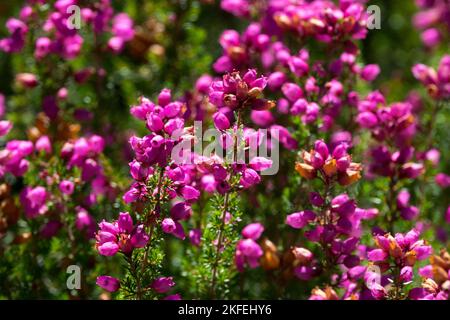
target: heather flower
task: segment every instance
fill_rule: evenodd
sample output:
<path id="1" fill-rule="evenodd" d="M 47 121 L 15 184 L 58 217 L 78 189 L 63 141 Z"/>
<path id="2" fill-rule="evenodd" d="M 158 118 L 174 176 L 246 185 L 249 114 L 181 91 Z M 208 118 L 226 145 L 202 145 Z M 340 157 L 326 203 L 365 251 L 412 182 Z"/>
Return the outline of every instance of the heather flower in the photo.
<path id="1" fill-rule="evenodd" d="M 134 35 L 133 22 L 129 16 L 125 13 L 121 13 L 116 15 L 113 19 L 112 24 L 112 31 L 113 37 L 109 39 L 108 43 L 108 47 L 115 53 L 119 52 L 123 49 L 125 42 L 130 41 Z"/>
<path id="2" fill-rule="evenodd" d="M 48 136 L 42 136 L 36 141 L 35 145 L 35 149 L 37 152 L 41 152 L 42 151 L 48 154 L 52 153 L 52 148 L 51 143 Z"/>
<path id="3" fill-rule="evenodd" d="M 235 261 L 238 270 L 241 272 L 244 270 L 245 265 L 247 265 L 251 268 L 256 268 L 259 264 L 259 260 L 263 255 L 263 251 L 260 245 L 256 242 L 260 237 L 265 228 L 259 223 L 248 224 L 242 231 L 243 239 L 239 240 L 236 246 Z"/>
<path id="4" fill-rule="evenodd" d="M 0 39 L 0 50 L 1 50 L 7 53 L 13 53 L 20 52 L 25 44 L 25 38 L 29 30 L 27 25 L 23 21 L 13 18 L 9 18 L 6 23 L 6 27 L 11 35 L 6 38 Z"/>
<path id="5" fill-rule="evenodd" d="M 101 255 L 112 256 L 120 251 L 127 255 L 131 253 L 134 248 L 141 248 L 145 246 L 149 240 L 149 237 L 144 230 L 142 225 L 134 225 L 131 216 L 126 212 L 121 212 L 117 221 L 110 223 L 103 220 L 99 225 L 100 229 L 96 235 L 96 245 L 97 249 Z"/>
<path id="6" fill-rule="evenodd" d="M 181 240 L 185 240 L 186 236 L 186 234 L 182 225 L 179 221 L 175 221 L 175 229 L 172 233 L 175 237 Z"/>
<path id="7" fill-rule="evenodd" d="M 419 273 L 424 279 L 421 288 L 415 288 L 409 292 L 409 297 L 414 300 L 447 300 L 450 292 L 450 255 L 446 250 L 442 249 L 438 255 L 432 255 L 430 258 L 430 264 L 419 269 Z"/>
<path id="8" fill-rule="evenodd" d="M 194 201 L 198 200 L 200 196 L 200 192 L 195 188 L 191 186 L 183 186 L 180 190 L 180 192 L 183 198 L 187 201 Z"/>
<path id="9" fill-rule="evenodd" d="M 450 55 L 444 55 L 441 59 L 437 70 L 431 67 L 427 66 L 423 64 L 417 64 L 412 68 L 412 72 L 415 78 L 419 81 L 425 86 L 427 90 L 429 95 L 434 99 L 438 100 L 443 99 L 448 99 L 450 96 L 450 87 L 449 85 L 450 81 L 450 77 L 448 76 L 450 67 Z"/>
<path id="10" fill-rule="evenodd" d="M 409 203 L 410 195 L 408 191 L 404 190 L 402 190 L 397 196 L 397 206 L 399 210 L 402 217 L 406 220 L 411 220 L 416 218 L 419 214 L 419 210 L 418 208 L 414 206 L 410 206 Z"/>
<path id="11" fill-rule="evenodd" d="M 135 160 L 133 160 L 133 161 L 129 163 L 130 171 L 130 173 L 133 179 L 139 181 L 145 181 L 150 173 L 152 173 L 153 170 L 151 168 L 147 167 L 143 164 Z"/>
<path id="12" fill-rule="evenodd" d="M 48 208 L 46 204 L 48 194 L 44 187 L 40 186 L 34 188 L 28 186 L 28 187 L 24 188 L 20 195 L 20 199 L 25 212 L 26 218 L 34 218 L 47 212 Z"/>
<path id="13" fill-rule="evenodd" d="M 412 105 L 409 103 L 395 103 L 385 107 L 384 97 L 380 97 L 378 93 L 372 93 L 365 99 L 358 102 L 358 109 L 359 113 L 356 118 L 356 122 L 363 128 L 369 129 L 375 139 L 379 141 L 384 141 L 390 139 L 395 142 L 398 146 L 402 147 L 409 141 L 410 141 L 415 132 L 416 121 L 415 117 L 412 113 Z"/>
<path id="14" fill-rule="evenodd" d="M 102 276 L 98 276 L 96 282 L 97 285 L 106 290 L 110 292 L 116 292 L 120 287 L 120 281 L 116 278 L 110 276 L 104 275 Z"/>
<path id="15" fill-rule="evenodd" d="M 42 107 L 43 113 L 31 117 L 24 115 L 24 122 L 34 121 L 30 128 L 14 127 L 5 119 L 4 97 L 0 93 L 0 180 L 0 237 L 8 240 L 2 246 L 7 266 L 15 245 L 22 250 L 34 249 L 24 242 L 40 240 L 32 256 L 45 257 L 45 250 L 55 251 L 54 242 L 74 259 L 91 263 L 85 242 L 95 237 L 95 247 L 102 256 L 114 256 L 120 252 L 128 265 L 124 281 L 105 275 L 97 277 L 97 285 L 112 293 L 122 288 L 126 297 L 181 300 L 179 293 L 172 294 L 173 278 L 159 275 L 169 261 L 170 268 L 198 269 L 204 281 L 198 281 L 198 272 L 183 272 L 187 283 L 197 287 L 184 291 L 222 299 L 237 293 L 232 280 L 234 267 L 230 265 L 229 244 L 235 245 L 234 264 L 239 272 L 261 266 L 270 281 L 288 296 L 299 288 L 312 288 L 310 300 L 398 299 L 443 300 L 449 298 L 450 276 L 448 253 L 433 254 L 431 246 L 419 237 L 421 233 L 434 235 L 433 241 L 446 243 L 450 209 L 443 194 L 450 185 L 450 178 L 445 172 L 446 153 L 435 133 L 440 131 L 449 94 L 450 56 L 444 55 L 437 67 L 417 63 L 411 72 L 433 100 L 430 104 L 416 92 L 408 92 L 404 101 L 390 104 L 379 90 L 363 96 L 359 92 L 382 73 L 378 64 L 360 64 L 362 47 L 358 41 L 365 38 L 369 21 L 364 1 L 220 0 L 220 8 L 239 18 L 250 19 L 243 31 L 224 30 L 218 40 L 223 52 L 212 66 L 219 78 L 203 74 L 179 101 L 173 97 L 191 76 L 183 61 L 171 61 L 175 68 L 160 68 L 160 59 L 153 59 L 134 77 L 127 65 L 164 53 L 164 37 L 171 24 L 185 28 L 184 17 L 171 13 L 161 19 L 148 18 L 135 28 L 131 15 L 115 12 L 110 0 L 91 2 L 72 0 L 28 0 L 15 17 L 7 20 L 7 36 L 0 40 L 0 50 L 9 53 L 23 52 L 16 62 L 34 70 L 22 70 L 12 78 L 24 94 L 19 98 L 11 96 L 11 112 L 38 95 L 41 100 L 31 104 Z M 120 106 L 108 92 L 131 77 L 126 92 L 146 87 L 133 82 L 147 76 L 184 84 L 176 90 L 163 89 L 154 101 L 141 96 L 129 113 L 148 131 L 141 136 L 129 131 L 129 145 L 121 158 L 115 145 L 121 145 L 122 135 L 95 115 L 95 107 L 111 101 Z M 412 20 L 428 54 L 447 40 L 449 10 L 444 0 L 416 0 L 420 11 Z M 218 144 L 232 160 L 180 150 L 179 146 L 198 144 L 193 120 L 200 120 L 222 132 Z M 122 158 L 127 160 L 131 184 L 120 196 L 133 213 L 120 212 L 116 220 L 102 221 L 101 215 L 108 213 L 123 185 L 119 166 Z M 266 143 L 272 155 L 278 151 L 278 142 L 284 148 L 280 152 L 281 175 L 267 177 L 261 187 L 262 173 L 273 166 L 272 160 L 252 155 L 252 147 Z M 362 165 L 353 161 L 350 149 L 367 159 L 366 180 L 357 191 L 358 201 L 374 203 L 378 208 L 359 208 L 356 200 L 341 190 L 361 179 Z M 69 28 L 67 7 L 79 4 L 84 31 Z M 272 211 L 287 206 L 293 209 L 284 222 L 294 229 L 284 233 L 276 232 L 280 222 Z M 235 229 L 241 220 L 247 220 L 251 216 L 263 214 L 273 223 L 264 225 L 261 216 L 243 228 L 240 240 Z M 131 60 L 118 57 L 102 65 L 102 60 L 123 51 L 129 41 Z M 286 178 L 285 168 L 293 168 L 292 156 L 299 156 L 294 167 L 301 177 Z M 174 256 L 183 245 L 194 246 L 180 259 Z M 6 134 L 26 135 L 29 140 L 4 140 Z M 80 132 L 101 130 L 105 132 L 104 138 L 93 134 L 81 137 Z M 242 277 L 242 288 L 252 287 L 253 276 Z M 417 269 L 423 283 L 418 284 L 415 266 L 429 258 L 428 264 Z M 177 246 L 168 256 L 164 252 L 167 240 Z M 196 43 L 190 43 L 186 57 L 197 54 Z M 108 154 L 118 156 L 112 163 L 102 153 L 108 143 Z M 246 158 L 245 164 L 232 153 L 239 149 Z M 414 222 L 414 229 L 404 234 L 400 228 Z M 309 282 L 294 289 L 291 279 Z M 367 233 L 373 234 L 375 246 L 368 247 Z M 53 270 L 54 261 L 47 259 L 43 269 Z M 270 286 L 260 284 L 254 294 L 267 291 Z M 313 142 L 312 149 L 299 151 L 299 146 Z M 100 95 L 92 99 L 90 92 L 94 85 Z M 174 242 L 172 236 L 182 240 L 189 237 L 189 243 Z M 187 71 L 183 79 L 176 79 L 179 70 Z M 426 218 L 432 206 L 438 214 Z M 274 235 L 273 242 L 262 235 L 270 227 L 266 235 Z M 35 292 L 45 295 L 45 285 Z M 108 176 L 120 174 L 111 183 Z M 8 114 L 8 119 L 16 119 L 18 115 Z M 327 52 L 317 56 L 317 49 Z M 22 212 L 26 221 L 19 221 Z M 17 261 L 19 271 L 23 261 Z"/>
<path id="16" fill-rule="evenodd" d="M 398 278 L 393 278 L 394 285 L 399 286 L 410 281 L 413 277 L 412 268 L 415 264 L 418 261 L 427 259 L 432 253 L 432 248 L 423 241 L 419 239 L 419 232 L 415 229 L 414 229 L 405 234 L 398 233 L 394 236 L 388 234 L 375 236 L 375 241 L 377 248 L 369 251 L 367 255 L 368 259 L 378 265 L 382 270 L 393 269 L 397 269 L 399 273 Z M 392 292 L 384 291 L 382 295 L 377 289 L 372 288 L 372 294 L 376 299 L 385 298 Z"/>
<path id="17" fill-rule="evenodd" d="M 411 266 L 404 266 L 400 271 L 400 273 L 399 280 L 403 282 L 404 283 L 409 282 L 412 280 L 413 276 L 413 270 Z"/>
<path id="18" fill-rule="evenodd" d="M 174 285 L 175 287 L 175 282 L 173 281 L 173 277 L 161 277 L 156 279 L 151 283 L 150 287 L 155 291 L 158 293 L 165 293 L 170 290 Z"/>
<path id="19" fill-rule="evenodd" d="M 450 176 L 447 175 L 443 173 L 440 173 L 435 176 L 435 180 L 436 184 L 440 186 L 442 188 L 447 188 L 449 185 L 450 187 Z"/>
<path id="20" fill-rule="evenodd" d="M 226 11 L 231 13 L 236 16 L 241 17 L 247 16 L 249 13 L 249 4 L 248 0 L 221 0 L 221 8 Z"/>
<path id="21" fill-rule="evenodd" d="M 272 160 L 262 157 L 253 157 L 249 162 L 249 167 L 257 171 L 263 171 L 270 168 L 272 165 Z"/>
<path id="22" fill-rule="evenodd" d="M 285 74 L 281 72 L 277 71 L 278 72 L 274 72 L 269 75 L 267 81 L 268 86 L 271 90 L 275 90 L 280 88 L 287 80 L 287 78 Z"/>
<path id="23" fill-rule="evenodd" d="M 4 95 L 0 93 L 0 119 L 4 117 L 6 109 L 5 101 L 5 97 Z M 5 124 L 2 125 L 5 126 Z"/>
<path id="24" fill-rule="evenodd" d="M 450 206 L 448 207 L 447 208 L 447 209 L 445 213 L 445 221 L 448 223 L 450 223 Z"/>
<path id="25" fill-rule="evenodd" d="M 64 180 L 60 182 L 59 187 L 60 190 L 63 194 L 70 195 L 74 192 L 74 184 L 72 181 L 66 180 Z"/>
<path id="26" fill-rule="evenodd" d="M 145 231 L 143 225 L 139 225 L 134 228 L 134 229 L 131 235 L 131 243 L 134 248 L 141 248 L 145 247 L 149 240 L 149 237 Z"/>
<path id="27" fill-rule="evenodd" d="M 367 33 L 366 25 L 368 20 L 363 7 L 360 3 L 353 3 L 349 5 L 346 3 L 340 3 L 339 7 L 335 6 L 333 2 L 327 1 L 322 2 L 298 3 L 288 6 L 278 6 L 274 14 L 274 20 L 281 29 L 296 33 L 300 35 L 308 36 L 322 42 L 328 43 L 341 41 L 347 36 L 354 39 L 363 39 Z M 303 21 L 300 25 L 296 21 Z"/>
<path id="28" fill-rule="evenodd" d="M 289 101 L 294 102 L 303 97 L 303 92 L 301 88 L 297 84 L 293 83 L 285 83 L 282 87 L 282 91 L 285 96 Z"/>
<path id="29" fill-rule="evenodd" d="M 176 227 L 175 222 L 173 219 L 170 218 L 166 218 L 162 221 L 161 225 L 163 232 L 168 233 L 172 233 L 175 231 Z"/>
<path id="30" fill-rule="evenodd" d="M 77 213 L 75 223 L 76 228 L 80 231 L 85 231 L 87 236 L 90 238 L 94 238 L 95 233 L 96 229 L 96 224 L 95 220 L 88 212 L 88 211 L 81 207 L 77 207 L 76 209 Z"/>
<path id="31" fill-rule="evenodd" d="M 315 147 L 310 152 L 304 151 L 301 154 L 301 158 L 304 162 L 297 162 L 295 168 L 298 173 L 304 178 L 310 180 L 319 177 L 327 181 L 331 179 L 336 179 L 338 183 L 344 186 L 351 184 L 359 180 L 360 178 L 361 165 L 357 163 L 352 162 L 351 156 L 347 152 L 347 148 L 346 144 L 341 144 L 335 147 L 332 153 L 330 153 L 327 145 L 323 141 L 319 140 L 315 142 Z"/>
<path id="32" fill-rule="evenodd" d="M 171 217 L 175 220 L 185 220 L 189 218 L 192 214 L 192 210 L 190 205 L 184 202 L 178 202 L 171 208 L 170 213 Z"/>
<path id="33" fill-rule="evenodd" d="M 234 72 L 223 76 L 222 80 L 213 82 L 210 87 L 209 96 L 210 101 L 218 107 L 227 107 L 233 110 L 248 107 L 257 110 L 262 110 L 271 108 L 273 106 L 273 102 L 261 98 L 263 91 L 267 84 L 267 77 L 258 77 L 255 70 L 251 69 L 242 76 L 239 72 Z M 216 120 L 215 123 L 217 125 Z"/>
<path id="34" fill-rule="evenodd" d="M 386 298 L 388 295 L 388 293 L 385 287 L 384 287 L 379 284 L 375 283 L 376 284 L 373 284 L 371 289 L 371 293 L 374 299 L 378 300 L 382 300 Z"/>
<path id="35" fill-rule="evenodd" d="M 307 75 L 309 71 L 308 58 L 309 57 L 303 57 L 300 53 L 300 56 L 291 56 L 288 62 L 288 64 L 290 71 L 298 77 L 301 77 Z"/>
<path id="36" fill-rule="evenodd" d="M 7 172 L 8 172 L 17 177 L 23 176 L 28 169 L 29 165 L 29 161 L 25 158 L 30 155 L 31 155 L 34 150 L 33 143 L 29 141 L 16 140 L 12 140 L 6 143 L 6 148 L 0 152 L 0 176 L 2 176 Z"/>
<path id="37" fill-rule="evenodd" d="M 0 137 L 2 137 L 8 134 L 11 129 L 12 129 L 13 125 L 10 121 L 3 120 L 1 121 L 0 122 Z"/>
<path id="38" fill-rule="evenodd" d="M 199 229 L 191 229 L 189 233 L 189 239 L 192 245 L 197 246 L 199 246 L 201 242 L 201 230 Z"/>
<path id="39" fill-rule="evenodd" d="M 317 207 L 321 207 L 324 203 L 324 199 L 321 197 L 319 193 L 315 192 L 311 192 L 309 195 L 309 197 L 311 204 Z"/>
<path id="40" fill-rule="evenodd" d="M 135 158 L 130 164 L 130 172 L 134 179 L 137 180 L 123 197 L 124 201 L 128 203 L 145 199 L 148 195 L 148 190 L 144 183 L 147 178 L 155 174 L 154 165 L 158 164 L 161 166 L 167 165 L 170 160 L 171 150 L 184 138 L 174 139 L 169 138 L 166 136 L 178 133 L 183 133 L 184 127 L 184 120 L 180 118 L 184 104 L 175 101 L 171 103 L 171 95 L 170 90 L 164 88 L 158 96 L 158 106 L 145 98 L 140 98 L 140 105 L 132 107 L 131 111 L 132 115 L 141 120 L 146 120 L 147 127 L 151 133 L 143 138 L 131 137 L 129 142 L 135 154 Z M 194 201 L 198 195 L 195 189 L 185 188 L 181 185 L 178 191 L 183 192 L 188 201 Z M 176 167 L 165 174 L 173 180 L 175 170 L 184 170 L 180 167 Z"/>
<path id="41" fill-rule="evenodd" d="M 315 271 L 312 267 L 308 266 L 299 266 L 294 269 L 294 273 L 298 279 L 306 281 L 309 280 L 314 277 Z"/>
<path id="42" fill-rule="evenodd" d="M 246 238 L 255 240 L 259 239 L 264 229 L 263 225 L 259 223 L 254 223 L 247 225 L 242 231 L 242 235 Z"/>
<path id="43" fill-rule="evenodd" d="M 213 118 L 214 126 L 219 130 L 224 130 L 229 129 L 231 125 L 229 120 L 226 115 L 220 112 L 216 112 L 213 116 Z"/>
<path id="44" fill-rule="evenodd" d="M 287 149 L 289 150 L 293 150 L 297 149 L 298 145 L 298 142 L 286 128 L 280 125 L 275 125 L 274 123 L 269 129 L 270 137 L 276 139 L 278 139 L 281 144 Z"/>
<path id="45" fill-rule="evenodd" d="M 440 154 L 439 150 L 435 149 L 430 149 L 425 153 L 424 158 L 428 161 L 434 166 L 438 166 L 440 159 Z"/>
<path id="46" fill-rule="evenodd" d="M 273 242 L 266 238 L 264 238 L 261 242 L 261 247 L 263 251 L 263 255 L 260 260 L 261 267 L 265 270 L 275 270 L 281 267 L 281 259 L 277 248 Z"/>
<path id="47" fill-rule="evenodd" d="M 35 74 L 29 73 L 20 73 L 16 75 L 15 79 L 18 84 L 26 88 L 32 88 L 36 87 L 39 83 L 37 78 Z"/>
<path id="48" fill-rule="evenodd" d="M 317 208 L 317 212 L 306 210 L 288 215 L 286 219 L 287 224 L 296 229 L 305 229 L 304 234 L 307 240 L 320 244 L 322 248 L 326 248 L 324 253 L 325 257 L 322 264 L 326 267 L 330 261 L 343 267 L 349 269 L 358 267 L 361 261 L 361 257 L 353 252 L 357 249 L 362 232 L 361 221 L 373 218 L 376 214 L 373 209 L 363 209 L 357 208 L 355 201 L 345 194 L 341 194 L 331 199 L 326 201 L 317 193 L 312 193 L 310 198 L 314 201 Z M 307 250 L 299 248 L 293 251 L 296 258 L 300 261 L 293 270 L 296 277 L 302 280 L 308 280 L 320 274 L 320 269 L 312 259 L 312 253 Z M 326 155 L 329 150 L 322 145 L 318 145 L 316 149 Z"/>
<path id="49" fill-rule="evenodd" d="M 400 169 L 399 174 L 400 179 L 401 178 L 405 178 L 414 179 L 421 175 L 424 171 L 424 167 L 422 164 L 418 163 L 405 163 L 405 165 L 404 163 Z"/>
<path id="50" fill-rule="evenodd" d="M 241 273 L 244 269 L 245 263 L 251 268 L 256 268 L 259 264 L 259 260 L 263 253 L 261 247 L 252 239 L 243 239 L 238 242 L 236 249 L 235 262 L 238 269 Z"/>
<path id="51" fill-rule="evenodd" d="M 40 37 L 36 40 L 34 56 L 38 60 L 39 60 L 51 53 L 51 47 L 52 43 L 50 38 L 46 37 Z"/>
<path id="52" fill-rule="evenodd" d="M 421 35 L 422 41 L 427 48 L 432 48 L 438 45 L 443 39 L 439 31 L 439 29 L 446 31 L 448 28 L 448 21 L 446 20 L 450 12 L 450 11 L 445 1 L 440 0 L 436 1 L 416 1 L 416 4 L 421 10 L 413 16 L 413 25 L 420 30 L 424 30 Z"/>
<path id="53" fill-rule="evenodd" d="M 309 300 L 339 300 L 339 298 L 337 294 L 331 287 L 328 287 L 324 290 L 317 288 L 313 289 L 310 298 L 309 296 Z"/>
<path id="54" fill-rule="evenodd" d="M 291 214 L 287 216 L 286 221 L 287 224 L 296 229 L 300 229 L 305 227 L 308 223 L 312 221 L 316 218 L 316 214 L 312 211 L 306 210 L 307 211 L 303 211 Z"/>
<path id="55" fill-rule="evenodd" d="M 360 73 L 361 78 L 367 81 L 372 81 L 377 77 L 380 72 L 380 70 L 379 66 L 374 64 L 369 64 L 371 65 L 366 65 L 361 71 L 361 75 Z"/>
<path id="56" fill-rule="evenodd" d="M 426 47 L 432 48 L 438 45 L 441 41 L 441 35 L 438 29 L 434 28 L 432 28 L 425 30 L 421 35 L 421 39 L 422 41 Z"/>
<path id="57" fill-rule="evenodd" d="M 49 239 L 57 235 L 62 226 L 61 222 L 56 220 L 50 220 L 41 228 L 40 233 L 41 236 L 46 239 Z"/>
<path id="58" fill-rule="evenodd" d="M 198 78 L 195 85 L 196 90 L 202 94 L 207 94 L 210 86 L 213 80 L 213 78 L 209 75 L 205 74 Z"/>
<path id="59" fill-rule="evenodd" d="M 245 188 L 248 188 L 259 183 L 261 180 L 260 176 L 259 175 L 255 170 L 248 168 L 243 171 L 240 181 L 240 185 Z"/>
<path id="60" fill-rule="evenodd" d="M 162 300 L 182 300 L 182 298 L 180 294 L 175 294 L 167 296 Z"/>
<path id="61" fill-rule="evenodd" d="M 70 28 L 68 21 L 68 14 L 66 11 L 70 5 L 76 4 L 76 1 L 57 1 L 49 11 L 42 24 L 40 26 L 38 18 L 32 6 L 27 6 L 23 7 L 20 13 L 21 20 L 15 19 L 8 20 L 7 27 L 11 33 L 10 37 L 0 40 L 0 48 L 4 51 L 9 53 L 21 51 L 25 44 L 25 37 L 28 31 L 28 25 L 32 25 L 41 29 L 41 36 L 36 39 L 34 55 L 36 59 L 40 60 L 51 54 L 55 54 L 66 60 L 70 60 L 76 58 L 81 52 L 84 41 L 83 37 L 74 29 Z M 114 16 L 114 12 L 109 1 L 103 1 L 95 6 L 81 8 L 81 17 L 86 26 L 90 26 L 96 34 L 109 32 L 111 35 L 107 43 L 107 47 L 116 54 L 123 49 L 125 43 L 131 40 L 134 36 L 133 20 L 125 13 L 120 13 Z"/>

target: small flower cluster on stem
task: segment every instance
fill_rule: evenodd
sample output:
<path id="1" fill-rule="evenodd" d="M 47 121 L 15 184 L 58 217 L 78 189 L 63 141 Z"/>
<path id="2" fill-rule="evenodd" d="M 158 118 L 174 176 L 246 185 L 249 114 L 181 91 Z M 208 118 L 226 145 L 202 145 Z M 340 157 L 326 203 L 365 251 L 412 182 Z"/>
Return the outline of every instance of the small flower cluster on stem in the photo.
<path id="1" fill-rule="evenodd" d="M 403 291 L 404 287 L 413 279 L 413 268 L 417 261 L 426 260 L 432 253 L 432 248 L 423 240 L 419 239 L 420 233 L 414 229 L 405 234 L 398 233 L 393 236 L 389 234 L 375 236 L 375 241 L 377 248 L 372 250 L 367 253 L 367 259 L 379 267 L 381 274 L 388 273 L 388 280 L 391 284 L 386 288 L 379 283 L 374 282 L 370 287 L 372 294 L 375 299 L 389 299 L 398 300 L 405 299 L 406 295 Z M 373 272 L 367 272 L 365 276 L 368 282 L 371 282 L 373 278 L 379 276 Z"/>

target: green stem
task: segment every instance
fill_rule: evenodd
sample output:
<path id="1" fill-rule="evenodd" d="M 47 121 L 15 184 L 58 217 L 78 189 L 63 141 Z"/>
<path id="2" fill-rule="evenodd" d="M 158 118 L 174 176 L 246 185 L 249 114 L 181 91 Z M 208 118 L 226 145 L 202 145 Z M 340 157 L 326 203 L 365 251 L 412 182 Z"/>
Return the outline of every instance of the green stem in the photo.
<path id="1" fill-rule="evenodd" d="M 216 294 L 215 290 L 217 274 L 217 269 L 220 259 L 220 252 L 223 240 L 223 235 L 225 223 L 226 214 L 228 210 L 229 200 L 229 191 L 225 195 L 222 215 L 221 219 L 221 223 L 219 231 L 217 248 L 216 253 L 215 261 L 213 266 L 211 288 L 211 295 L 214 300 Z M 233 160 L 235 164 L 237 162 L 238 144 L 238 136 L 237 132 L 240 128 L 242 119 L 241 111 L 239 108 L 237 119 L 237 128 L 235 133 L 234 131 L 234 143 L 233 147 L 234 149 Z M 232 176 L 230 176 L 230 180 L 232 180 Z"/>
<path id="2" fill-rule="evenodd" d="M 395 207 L 395 200 L 397 180 L 395 173 L 393 177 L 392 175 L 390 178 L 388 191 L 387 198 L 388 211 L 387 220 L 388 231 L 393 234 L 395 221 L 397 220 L 397 213 L 396 215 L 397 210 Z"/>
<path id="3" fill-rule="evenodd" d="M 148 257 L 150 249 L 151 242 L 154 231 L 154 227 L 155 225 L 152 221 L 149 232 L 149 239 L 147 244 L 145 247 L 145 251 L 143 260 L 141 266 L 141 274 L 143 274 L 148 264 Z M 154 210 L 155 210 L 160 207 L 160 204 L 162 196 L 161 194 L 162 182 L 165 169 L 163 166 L 160 170 L 158 180 L 158 184 L 157 189 L 158 187 L 157 200 Z"/>

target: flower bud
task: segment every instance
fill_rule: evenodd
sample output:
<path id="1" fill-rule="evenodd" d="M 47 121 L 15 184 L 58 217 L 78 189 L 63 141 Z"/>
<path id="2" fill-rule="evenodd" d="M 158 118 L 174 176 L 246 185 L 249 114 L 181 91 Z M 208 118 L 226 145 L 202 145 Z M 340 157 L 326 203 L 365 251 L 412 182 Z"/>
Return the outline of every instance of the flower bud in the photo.
<path id="1" fill-rule="evenodd" d="M 316 217 L 315 213 L 311 211 L 307 210 L 299 212 L 298 212 L 291 214 L 286 217 L 286 223 L 292 227 L 296 229 L 300 229 L 306 226 L 309 222 L 314 220 Z"/>
<path id="2" fill-rule="evenodd" d="M 163 232 L 171 234 L 176 228 L 175 222 L 170 218 L 166 218 L 162 221 L 161 225 Z"/>
<path id="3" fill-rule="evenodd" d="M 161 131 L 164 127 L 164 124 L 162 120 L 158 115 L 152 114 L 147 116 L 147 127 L 150 131 L 157 132 Z"/>
<path id="4" fill-rule="evenodd" d="M 118 290 L 120 287 L 120 281 L 117 279 L 113 277 L 103 275 L 105 276 L 101 276 L 97 277 L 96 284 L 102 288 L 110 292 L 114 292 Z"/>
<path id="5" fill-rule="evenodd" d="M 33 88 L 37 86 L 38 84 L 37 76 L 31 73 L 20 73 L 16 75 L 16 82 L 22 86 L 28 88 Z"/>
<path id="6" fill-rule="evenodd" d="M 155 291 L 158 293 L 164 293 L 170 290 L 175 284 L 172 277 L 161 277 L 156 279 L 151 283 L 150 287 Z"/>
<path id="7" fill-rule="evenodd" d="M 315 192 L 311 192 L 309 195 L 309 199 L 311 204 L 317 207 L 321 207 L 324 203 L 324 199 L 320 196 L 320 194 Z"/>
<path id="8" fill-rule="evenodd" d="M 402 268 L 400 272 L 400 276 L 399 278 L 403 283 L 411 281 L 413 277 L 413 271 L 411 266 L 406 266 Z"/>
<path id="9" fill-rule="evenodd" d="M 72 181 L 66 180 L 62 180 L 59 185 L 59 190 L 60 188 L 61 193 L 68 195 L 71 195 L 74 191 L 74 184 Z"/>
<path id="10" fill-rule="evenodd" d="M 231 125 L 229 120 L 227 117 L 227 116 L 220 112 L 216 112 L 213 116 L 213 118 L 214 126 L 219 130 L 225 130 L 229 128 L 230 128 Z"/>
<path id="11" fill-rule="evenodd" d="M 52 151 L 52 147 L 48 136 L 42 136 L 36 141 L 35 145 L 36 151 L 40 152 L 43 151 L 48 154 L 50 154 Z"/>
<path id="12" fill-rule="evenodd" d="M 242 230 L 242 234 L 245 238 L 249 238 L 255 240 L 259 239 L 259 238 L 264 230 L 264 226 L 260 223 L 252 223 L 248 225 Z"/>
<path id="13" fill-rule="evenodd" d="M 138 225 L 135 229 L 131 235 L 131 244 L 136 248 L 142 248 L 146 246 L 149 240 L 149 237 L 145 231 L 143 225 Z"/>
<path id="14" fill-rule="evenodd" d="M 170 90 L 165 88 L 160 93 L 158 97 L 158 103 L 161 107 L 165 107 L 166 105 L 170 103 L 171 99 L 171 92 Z"/>

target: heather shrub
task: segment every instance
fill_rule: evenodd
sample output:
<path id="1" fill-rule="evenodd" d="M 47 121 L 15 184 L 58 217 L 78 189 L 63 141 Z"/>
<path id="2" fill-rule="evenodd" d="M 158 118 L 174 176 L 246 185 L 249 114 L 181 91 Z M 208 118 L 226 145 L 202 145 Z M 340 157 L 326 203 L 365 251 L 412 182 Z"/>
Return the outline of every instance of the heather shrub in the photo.
<path id="1" fill-rule="evenodd" d="M 0 4 L 0 210 L 0 299 L 296 299 L 329 300 L 448 300 L 450 287 L 449 225 L 450 209 L 447 195 L 450 182 L 447 150 L 450 146 L 447 129 L 450 93 L 449 12 L 447 1 L 283 0 L 178 0 L 174 1 L 52 0 L 27 0 Z"/>

